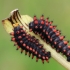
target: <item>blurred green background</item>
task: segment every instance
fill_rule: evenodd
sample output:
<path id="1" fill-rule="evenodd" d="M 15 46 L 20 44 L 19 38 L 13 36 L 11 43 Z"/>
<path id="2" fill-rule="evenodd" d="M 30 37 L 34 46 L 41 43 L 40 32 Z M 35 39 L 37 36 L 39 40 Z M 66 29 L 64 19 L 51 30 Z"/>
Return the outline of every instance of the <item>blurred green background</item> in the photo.
<path id="1" fill-rule="evenodd" d="M 16 8 L 18 8 L 19 9 L 21 14 L 25 15 L 26 14 L 32 17 L 35 15 L 37 15 L 38 19 L 43 13 L 45 15 L 45 19 L 47 17 L 51 18 L 49 19 L 54 21 L 53 25 L 54 24 L 58 26 L 57 29 L 61 30 L 62 31 L 62 35 L 64 35 L 67 37 L 64 39 L 68 40 L 70 39 L 70 35 L 69 37 L 70 31 L 69 33 L 70 25 L 70 0 L 0 0 L 0 70 L 66 70 L 65 68 L 52 58 L 50 59 L 50 63 L 46 63 L 46 62 L 45 60 L 45 64 L 42 64 L 41 60 L 40 60 L 37 62 L 35 62 L 35 58 L 33 59 L 32 60 L 30 56 L 30 59 L 29 57 L 24 55 L 24 53 L 22 54 L 21 55 L 20 50 L 16 51 L 16 47 L 14 47 L 12 42 L 10 40 L 11 38 L 9 34 L 7 33 L 6 32 L 4 28 L 3 27 L 1 20 L 9 16 L 10 11 L 11 11 Z"/>

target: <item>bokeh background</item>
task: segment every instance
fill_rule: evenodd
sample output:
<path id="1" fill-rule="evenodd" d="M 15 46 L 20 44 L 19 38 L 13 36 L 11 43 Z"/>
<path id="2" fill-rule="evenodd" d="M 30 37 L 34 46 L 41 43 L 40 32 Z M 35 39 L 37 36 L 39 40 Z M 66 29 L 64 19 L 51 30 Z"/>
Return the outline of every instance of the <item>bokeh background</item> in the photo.
<path id="1" fill-rule="evenodd" d="M 50 59 L 50 63 L 46 63 L 46 60 L 44 64 L 43 65 L 40 59 L 38 62 L 34 62 L 36 61 L 34 57 L 34 59 L 31 59 L 31 56 L 29 59 L 29 57 L 24 55 L 24 53 L 22 54 L 21 55 L 20 50 L 16 51 L 16 47 L 14 47 L 12 42 L 10 40 L 11 38 L 9 34 L 7 33 L 6 32 L 4 28 L 3 27 L 1 20 L 9 16 L 10 11 L 12 11 L 12 10 L 17 8 L 19 9 L 21 14 L 25 15 L 26 14 L 32 17 L 35 15 L 37 15 L 38 19 L 43 13 L 45 15 L 45 19 L 47 17 L 51 18 L 49 19 L 54 21 L 53 25 L 54 24 L 58 26 L 57 29 L 61 30 L 62 31 L 62 35 L 65 35 L 66 36 L 65 40 L 70 40 L 70 0 L 0 0 L 0 70 L 67 70 L 64 67 L 52 58 Z"/>

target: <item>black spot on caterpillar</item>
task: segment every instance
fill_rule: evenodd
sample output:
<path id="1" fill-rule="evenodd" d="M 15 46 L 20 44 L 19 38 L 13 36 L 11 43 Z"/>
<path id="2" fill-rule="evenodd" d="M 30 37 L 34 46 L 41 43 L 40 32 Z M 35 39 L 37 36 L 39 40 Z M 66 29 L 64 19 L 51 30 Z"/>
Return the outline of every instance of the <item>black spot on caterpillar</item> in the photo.
<path id="1" fill-rule="evenodd" d="M 18 26 L 13 28 L 15 29 L 13 31 L 15 32 L 11 32 L 10 35 L 12 36 L 11 41 L 14 41 L 15 42 L 14 46 L 15 45 L 19 46 L 17 47 L 17 51 L 20 47 L 21 49 L 21 54 L 25 49 L 25 54 L 26 56 L 28 52 L 29 53 L 29 57 L 30 57 L 32 53 L 32 59 L 33 59 L 35 55 L 36 57 L 36 61 L 37 63 L 38 59 L 41 59 L 44 64 L 44 60 L 47 60 L 45 61 L 50 62 L 48 61 L 51 56 L 51 53 L 49 51 L 45 51 L 45 49 L 44 49 L 42 44 L 40 44 L 38 39 L 37 39 L 33 36 L 32 36 L 29 34 L 28 34 L 24 31 L 22 26 Z"/>
<path id="2" fill-rule="evenodd" d="M 67 61 L 69 61 L 70 63 L 70 46 L 67 45 L 69 41 L 65 40 L 64 41 L 65 36 L 61 36 L 61 31 L 56 29 L 56 26 L 52 25 L 53 21 L 49 21 L 51 22 L 47 21 L 50 19 L 48 18 L 47 17 L 45 21 L 44 16 L 43 14 L 40 18 L 41 19 L 37 19 L 36 15 L 35 17 L 34 15 L 33 22 L 30 22 L 29 25 L 29 30 L 34 32 L 36 34 L 40 35 L 40 36 L 45 42 L 50 44 L 52 48 L 55 48 L 57 52 L 59 52 L 60 54 L 60 52 L 66 56 L 67 57 Z M 57 57 L 58 57 L 58 56 L 57 55 Z"/>

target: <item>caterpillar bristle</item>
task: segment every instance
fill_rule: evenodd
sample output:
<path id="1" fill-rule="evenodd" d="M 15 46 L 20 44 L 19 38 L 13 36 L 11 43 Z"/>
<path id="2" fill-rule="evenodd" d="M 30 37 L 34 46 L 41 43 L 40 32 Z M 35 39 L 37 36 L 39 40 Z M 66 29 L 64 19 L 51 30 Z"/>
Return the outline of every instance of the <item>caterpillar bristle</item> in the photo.
<path id="1" fill-rule="evenodd" d="M 31 53 L 29 53 L 29 58 L 31 55 Z"/>
<path id="2" fill-rule="evenodd" d="M 38 62 L 38 58 L 36 56 L 36 62 Z"/>
<path id="3" fill-rule="evenodd" d="M 23 49 L 21 49 L 21 55 L 23 53 Z"/>
<path id="4" fill-rule="evenodd" d="M 32 59 L 35 57 L 33 53 L 32 55 Z"/>
<path id="5" fill-rule="evenodd" d="M 42 58 L 42 62 L 44 65 L 44 60 Z"/>

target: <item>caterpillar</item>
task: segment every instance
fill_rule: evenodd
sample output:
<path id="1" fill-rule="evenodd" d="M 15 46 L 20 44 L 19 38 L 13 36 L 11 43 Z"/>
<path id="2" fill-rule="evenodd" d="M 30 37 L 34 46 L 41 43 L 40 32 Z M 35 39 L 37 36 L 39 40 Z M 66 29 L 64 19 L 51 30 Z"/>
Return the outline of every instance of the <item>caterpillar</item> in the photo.
<path id="1" fill-rule="evenodd" d="M 10 33 L 10 35 L 12 35 L 11 41 L 14 41 L 16 46 L 17 45 L 18 45 L 17 50 L 20 48 L 21 48 L 21 54 L 25 49 L 25 54 L 26 56 L 29 51 L 29 58 L 32 53 L 32 59 L 33 59 L 35 55 L 36 57 L 36 61 L 37 63 L 38 59 L 41 59 L 44 64 L 44 60 L 46 60 L 48 63 L 49 61 L 48 60 L 51 56 L 51 53 L 48 51 L 49 52 L 45 51 L 44 47 L 43 49 L 43 45 L 39 43 L 39 40 L 34 37 L 36 36 L 31 36 L 31 35 L 26 33 L 23 29 L 22 27 L 19 26 L 15 27 L 14 28 L 14 32 Z"/>
<path id="2" fill-rule="evenodd" d="M 56 26 L 53 26 L 52 23 L 54 21 L 51 21 L 49 22 L 47 17 L 45 21 L 44 16 L 43 14 L 40 18 L 41 19 L 37 19 L 36 15 L 35 17 L 34 15 L 33 21 L 29 23 L 29 27 L 30 31 L 32 31 L 36 34 L 40 35 L 41 38 L 45 41 L 51 45 L 51 47 L 56 49 L 56 51 L 60 53 L 60 52 L 64 54 L 67 58 L 67 61 L 70 62 L 70 46 L 66 45 L 70 42 L 68 41 L 62 40 L 66 37 L 64 36 L 59 36 L 61 35 L 61 31 L 56 29 Z"/>
<path id="3" fill-rule="evenodd" d="M 45 59 L 48 63 L 51 56 L 55 59 L 65 67 L 68 69 L 70 69 L 70 63 L 67 63 L 70 62 L 70 46 L 68 46 L 69 41 L 68 40 L 64 40 L 65 36 L 63 36 L 61 35 L 61 31 L 57 29 L 56 30 L 57 25 L 52 25 L 53 21 L 49 21 L 49 18 L 44 19 L 44 15 L 41 16 L 40 19 L 37 19 L 37 18 L 35 15 L 32 19 L 30 16 L 26 15 L 20 15 L 19 11 L 20 10 L 16 9 L 14 10 L 10 13 L 10 17 L 7 18 L 3 20 L 2 21 L 4 27 L 8 34 L 9 33 L 12 37 L 11 36 L 11 41 L 13 41 L 15 43 L 14 46 L 17 45 L 17 51 L 20 47 L 21 49 L 21 54 L 25 49 L 25 54 L 26 56 L 28 52 L 29 53 L 29 57 L 30 57 L 32 53 L 32 60 L 35 55 L 36 57 L 36 62 L 38 62 L 38 59 L 41 59 L 42 61 L 43 64 Z M 62 55 L 58 54 L 61 53 L 65 55 L 67 57 L 67 61 L 65 59 Z M 58 51 L 59 53 L 57 53 Z M 55 49 L 52 49 L 53 48 Z"/>

